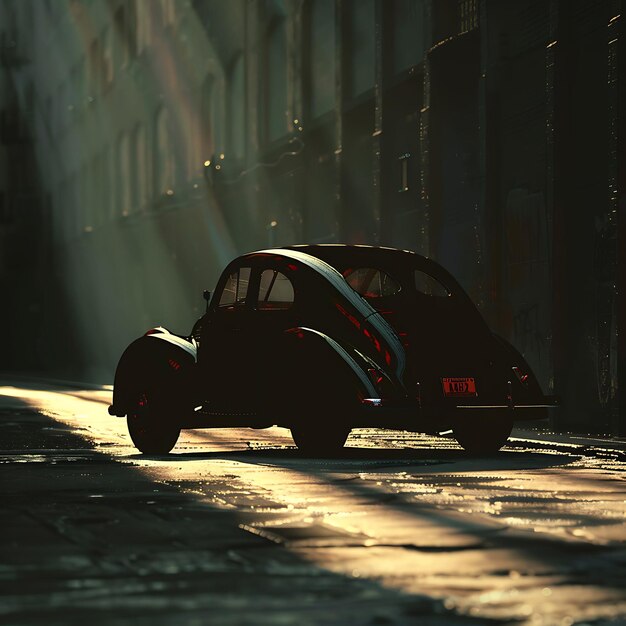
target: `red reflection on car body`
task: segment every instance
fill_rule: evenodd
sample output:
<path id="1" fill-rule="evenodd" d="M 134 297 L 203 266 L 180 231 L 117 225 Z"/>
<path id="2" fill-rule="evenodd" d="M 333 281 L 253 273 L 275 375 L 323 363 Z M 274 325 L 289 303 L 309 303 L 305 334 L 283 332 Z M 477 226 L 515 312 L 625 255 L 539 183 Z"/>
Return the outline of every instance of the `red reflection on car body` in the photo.
<path id="1" fill-rule="evenodd" d="M 339 303 L 335 303 L 336 308 L 358 329 L 361 330 L 361 325 L 359 321 L 355 316 L 350 313 Z"/>

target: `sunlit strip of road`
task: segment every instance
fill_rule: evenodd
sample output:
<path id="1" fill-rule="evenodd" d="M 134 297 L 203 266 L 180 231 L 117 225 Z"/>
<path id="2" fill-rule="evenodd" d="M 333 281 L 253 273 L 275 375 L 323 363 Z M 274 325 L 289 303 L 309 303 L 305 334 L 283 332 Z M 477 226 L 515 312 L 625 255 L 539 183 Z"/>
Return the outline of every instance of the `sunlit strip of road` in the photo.
<path id="1" fill-rule="evenodd" d="M 246 448 L 252 441 L 291 448 L 291 439 L 284 429 L 261 431 L 234 429 L 184 432 L 173 454 L 166 458 L 151 458 L 138 455 L 127 435 L 125 421 L 106 414 L 107 393 L 96 393 L 90 399 L 54 392 L 1 386 L 0 395 L 31 406 L 51 418 L 71 427 L 77 434 L 93 442 L 98 450 L 140 470 L 156 483 L 172 486 L 206 504 L 237 511 L 241 529 L 272 540 L 318 567 L 344 575 L 371 578 L 386 587 L 412 593 L 447 596 L 448 608 L 484 606 L 477 614 L 494 617 L 504 609 L 508 618 L 526 619 L 536 610 L 559 612 L 567 586 L 553 573 L 562 556 L 535 544 L 534 533 L 513 531 L 513 542 L 509 542 L 510 529 L 506 519 L 495 519 L 473 501 L 472 487 L 460 483 L 443 498 L 429 497 L 428 488 L 415 479 L 429 472 L 462 480 L 463 470 L 478 473 L 467 463 L 438 462 L 413 464 L 410 477 L 398 468 L 367 461 L 301 459 L 295 453 L 245 455 Z M 495 482 L 525 480 L 511 472 L 481 472 Z M 608 614 L 615 609 L 616 598 L 593 586 L 593 604 L 604 598 L 609 605 Z M 400 483 L 407 478 L 415 496 L 409 502 L 398 497 L 407 486 Z M 575 489 L 574 481 L 552 474 L 549 478 Z M 523 580 L 511 581 L 502 571 L 524 573 Z M 551 599 L 538 592 L 542 588 L 550 589 Z M 565 541 L 561 549 L 565 555 L 568 549 Z"/>
<path id="2" fill-rule="evenodd" d="M 196 453 L 200 444 L 203 452 L 242 449 L 242 444 L 252 431 L 240 429 L 226 429 L 219 431 L 186 431 L 176 449 L 181 452 L 164 459 L 147 458 L 137 454 L 126 433 L 125 421 L 108 416 L 102 403 L 88 402 L 83 399 L 61 393 L 2 387 L 0 395 L 16 398 L 36 408 L 51 418 L 71 426 L 76 433 L 98 444 L 115 442 L 115 446 L 107 447 L 106 452 L 141 468 L 154 480 L 178 486 L 182 490 L 200 495 L 194 482 L 202 476 L 212 476 L 218 479 L 225 471 L 229 476 L 228 481 L 238 481 L 253 487 L 251 499 L 244 506 L 255 507 L 254 498 L 260 498 L 291 511 L 300 510 L 305 524 L 310 524 L 312 520 L 331 525 L 348 533 L 356 533 L 365 538 L 399 535 L 398 529 L 405 533 L 413 527 L 419 534 L 419 541 L 432 546 L 436 538 L 426 535 L 424 523 L 415 523 L 414 517 L 377 502 L 381 509 L 374 520 L 371 507 L 376 498 L 353 495 L 339 484 L 331 484 L 327 479 L 323 461 L 310 460 L 311 471 L 302 471 L 294 468 L 273 466 L 259 458 L 250 463 L 237 459 L 209 459 L 182 452 L 191 449 Z M 438 546 L 461 541 L 458 528 L 448 533 L 437 525 L 433 530 L 436 534 Z M 276 433 L 263 433 L 262 440 L 286 446 L 290 445 L 290 438 L 284 429 L 272 429 Z M 208 488 L 201 495 L 211 498 L 210 481 L 205 481 Z M 346 471 L 353 474 L 353 466 L 346 466 Z M 260 433 L 254 432 L 253 438 L 258 441 Z M 258 520 L 259 529 L 264 526 L 263 520 Z M 325 476 L 314 476 L 319 469 Z M 469 541 L 475 544 L 475 538 L 470 537 Z M 396 540 L 406 543 L 406 538 Z"/>

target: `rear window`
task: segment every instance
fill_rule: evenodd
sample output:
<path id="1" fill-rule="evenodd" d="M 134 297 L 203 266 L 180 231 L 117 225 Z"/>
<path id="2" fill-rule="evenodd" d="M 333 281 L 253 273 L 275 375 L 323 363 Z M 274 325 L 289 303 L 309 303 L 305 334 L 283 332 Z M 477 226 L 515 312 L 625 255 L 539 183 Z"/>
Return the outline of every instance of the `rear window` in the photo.
<path id="1" fill-rule="evenodd" d="M 361 295 L 366 298 L 378 298 L 391 296 L 397 294 L 400 290 L 400 284 L 387 273 L 377 268 L 349 268 L 343 272 L 344 277 L 350 286 Z"/>
<path id="2" fill-rule="evenodd" d="M 417 291 L 425 295 L 440 297 L 446 297 L 450 295 L 450 293 L 446 287 L 436 279 L 428 274 L 419 270 L 415 270 L 415 286 Z"/>
<path id="3" fill-rule="evenodd" d="M 291 281 L 283 274 L 275 270 L 267 269 L 261 274 L 257 307 L 258 310 L 283 310 L 291 307 L 294 300 L 294 290 Z"/>

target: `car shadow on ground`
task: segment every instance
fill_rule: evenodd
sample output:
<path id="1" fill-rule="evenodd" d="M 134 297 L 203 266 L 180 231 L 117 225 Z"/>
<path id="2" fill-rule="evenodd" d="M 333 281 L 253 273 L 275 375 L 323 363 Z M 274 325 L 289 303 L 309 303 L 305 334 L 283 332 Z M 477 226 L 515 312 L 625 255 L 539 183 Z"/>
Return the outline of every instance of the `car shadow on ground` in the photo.
<path id="1" fill-rule="evenodd" d="M 322 456 L 314 456 L 300 452 L 297 448 L 278 447 L 225 451 L 175 452 L 157 458 L 162 461 L 174 462 L 208 460 L 228 460 L 255 464 L 310 468 L 316 465 L 316 469 L 328 471 L 359 471 L 362 467 L 370 470 L 376 466 L 387 467 L 392 466 L 413 468 L 436 466 L 454 466 L 454 471 L 492 471 L 542 469 L 567 465 L 577 459 L 570 454 L 509 450 L 504 450 L 488 456 L 471 456 L 462 450 L 434 448 L 412 448 L 394 449 L 355 447 L 346 447 L 338 454 Z M 137 454 L 134 458 L 152 458 Z"/>

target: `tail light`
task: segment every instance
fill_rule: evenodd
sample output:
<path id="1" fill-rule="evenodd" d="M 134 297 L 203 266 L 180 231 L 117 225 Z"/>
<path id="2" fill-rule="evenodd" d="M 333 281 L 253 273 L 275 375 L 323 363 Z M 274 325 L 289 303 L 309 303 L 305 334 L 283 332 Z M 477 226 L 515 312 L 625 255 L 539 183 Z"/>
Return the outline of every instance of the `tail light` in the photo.
<path id="1" fill-rule="evenodd" d="M 525 387 L 528 387 L 529 381 L 529 374 L 525 372 L 515 365 L 512 369 L 520 383 Z"/>
<path id="2" fill-rule="evenodd" d="M 382 398 L 388 398 L 393 396 L 393 385 L 388 376 L 381 370 L 371 366 L 367 371 L 369 377 L 378 392 Z"/>
<path id="3" fill-rule="evenodd" d="M 378 387 L 384 380 L 384 376 L 381 371 L 374 368 L 368 368 L 368 374 L 372 382 Z"/>

